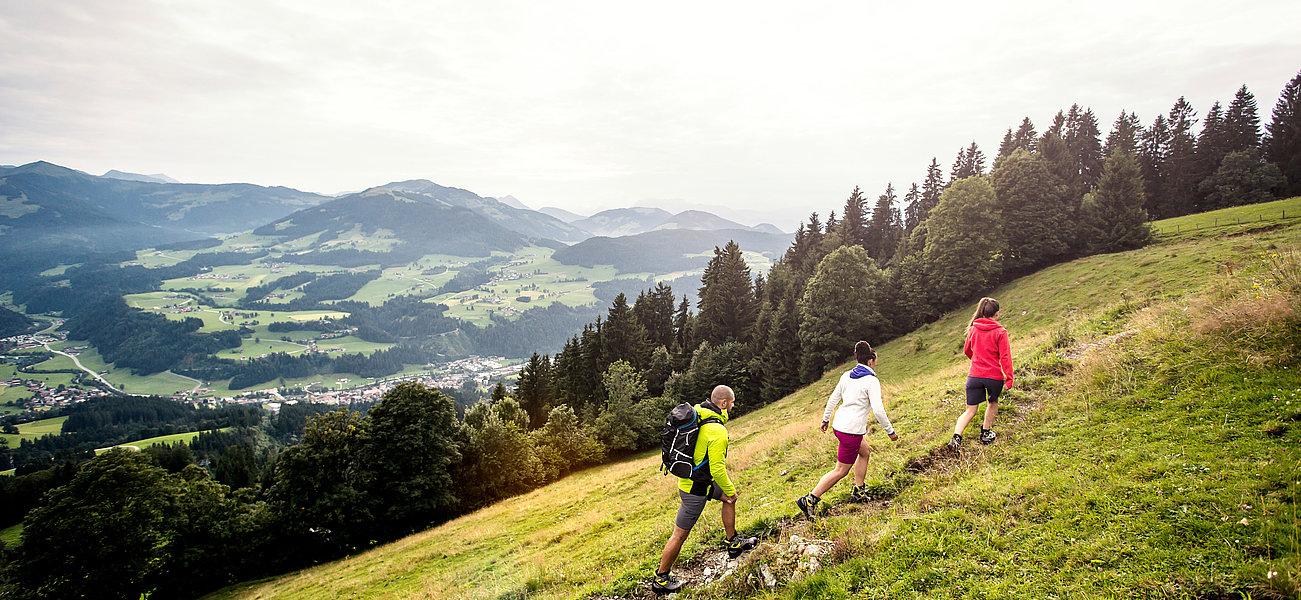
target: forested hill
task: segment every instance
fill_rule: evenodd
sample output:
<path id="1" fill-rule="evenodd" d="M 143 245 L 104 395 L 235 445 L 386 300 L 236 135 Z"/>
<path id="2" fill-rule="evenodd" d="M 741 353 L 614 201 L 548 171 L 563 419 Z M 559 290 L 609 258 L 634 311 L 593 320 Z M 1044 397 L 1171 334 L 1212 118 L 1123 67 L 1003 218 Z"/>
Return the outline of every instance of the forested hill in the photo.
<path id="1" fill-rule="evenodd" d="M 720 241 L 729 239 L 737 242 L 744 250 L 774 256 L 780 255 L 790 243 L 791 237 L 785 234 L 776 234 L 746 230 L 703 231 L 683 229 L 666 229 L 620 237 L 595 237 L 565 248 L 558 249 L 553 257 L 561 263 L 584 266 L 605 264 L 612 265 L 621 272 L 657 272 L 682 271 L 702 268 L 712 255 L 714 248 L 720 245 Z"/>
<path id="2" fill-rule="evenodd" d="M 37 205 L 49 201 L 77 202 L 97 209 L 119 220 L 203 234 L 231 233 L 253 228 L 305 207 L 325 201 L 328 197 L 283 187 L 267 187 L 243 183 L 221 184 L 190 184 L 137 181 L 95 176 L 42 161 L 0 171 L 0 176 L 8 184 L 3 196 L 10 198 L 23 198 L 26 204 Z"/>

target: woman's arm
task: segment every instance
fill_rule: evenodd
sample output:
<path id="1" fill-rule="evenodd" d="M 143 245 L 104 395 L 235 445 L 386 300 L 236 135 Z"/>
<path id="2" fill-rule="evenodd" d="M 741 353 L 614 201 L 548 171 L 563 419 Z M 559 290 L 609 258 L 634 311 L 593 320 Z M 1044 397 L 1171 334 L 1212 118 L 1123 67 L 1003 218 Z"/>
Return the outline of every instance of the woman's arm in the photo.
<path id="1" fill-rule="evenodd" d="M 1004 376 L 1006 388 L 1013 388 L 1014 376 L 1009 337 L 1005 329 L 999 337 L 999 342 L 1000 366 Z"/>
<path id="2" fill-rule="evenodd" d="M 882 399 L 881 388 L 879 380 L 875 377 L 870 377 L 867 384 L 870 406 L 877 421 L 891 438 L 895 438 L 895 431 L 888 416 L 885 411 Z"/>
<path id="3" fill-rule="evenodd" d="M 843 375 L 828 400 L 825 408 L 822 421 L 826 423 L 830 421 L 832 413 L 837 404 L 842 400 L 844 388 L 844 379 Z"/>

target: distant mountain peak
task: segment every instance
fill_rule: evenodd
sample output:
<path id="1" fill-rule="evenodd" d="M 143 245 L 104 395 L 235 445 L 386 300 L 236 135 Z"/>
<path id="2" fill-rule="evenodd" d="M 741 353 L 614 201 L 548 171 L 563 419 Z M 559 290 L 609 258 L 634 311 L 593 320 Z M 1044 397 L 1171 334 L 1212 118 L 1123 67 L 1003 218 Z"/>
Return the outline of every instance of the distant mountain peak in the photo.
<path id="1" fill-rule="evenodd" d="M 495 199 L 514 208 L 524 210 L 533 210 L 512 195 L 501 196 Z"/>
<path id="2" fill-rule="evenodd" d="M 42 160 L 39 160 L 6 170 L 5 175 L 12 174 L 32 173 L 57 177 L 72 177 L 89 176 L 84 172 L 66 167 Z"/>
<path id="3" fill-rule="evenodd" d="M 548 206 L 538 209 L 538 212 L 551 216 L 567 223 L 572 223 L 587 218 L 587 216 L 572 212 L 561 208 Z"/>
<path id="4" fill-rule="evenodd" d="M 179 181 L 161 173 L 147 175 L 113 169 L 104 173 L 101 177 L 123 180 L 153 183 L 180 183 Z"/>

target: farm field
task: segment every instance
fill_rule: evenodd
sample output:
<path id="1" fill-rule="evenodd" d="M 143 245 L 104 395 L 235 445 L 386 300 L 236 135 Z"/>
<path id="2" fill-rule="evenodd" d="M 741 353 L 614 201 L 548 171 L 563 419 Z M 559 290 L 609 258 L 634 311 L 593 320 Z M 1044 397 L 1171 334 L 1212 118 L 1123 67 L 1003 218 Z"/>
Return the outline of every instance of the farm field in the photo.
<path id="1" fill-rule="evenodd" d="M 168 396 L 178 392 L 188 391 L 196 387 L 196 382 L 190 379 L 168 371 L 143 376 L 134 374 L 128 369 L 115 367 L 105 362 L 97 350 L 91 347 L 79 354 L 78 358 L 84 366 L 99 373 L 115 387 L 127 393 Z"/>
<path id="2" fill-rule="evenodd" d="M 179 442 L 188 444 L 203 432 L 199 431 L 181 433 L 159 436 L 128 442 L 108 448 L 97 449 L 96 454 L 105 452 L 112 448 L 130 448 L 141 450 L 155 445 L 164 444 L 174 444 Z M 223 428 L 218 431 L 223 431 L 229 428 Z"/>
<path id="3" fill-rule="evenodd" d="M 10 447 L 15 447 L 24 439 L 33 440 L 46 435 L 56 435 L 61 434 L 63 423 L 67 420 L 66 416 L 38 420 L 17 425 L 19 434 L 0 434 L 0 438 L 6 441 Z"/>
<path id="4" fill-rule="evenodd" d="M 1301 467 L 1298 357 L 1290 317 L 1268 311 L 1276 284 L 1297 266 L 1273 270 L 1270 254 L 1301 252 L 1301 224 L 1229 237 L 1213 231 L 1128 252 L 1084 258 L 1035 273 L 991 291 L 1002 302 L 1018 368 L 1017 386 L 1004 396 L 997 443 L 984 447 L 969 439 L 959 455 L 940 451 L 961 408 L 966 362 L 958 342 L 971 314 L 965 308 L 878 348 L 885 401 L 901 439 L 893 444 L 877 431 L 866 439 L 875 449 L 867 478 L 873 503 L 849 505 L 844 483 L 827 495 L 828 513 L 815 524 L 795 518 L 794 502 L 827 468 L 835 440 L 817 431 L 818 417 L 840 371 L 730 423 L 729 469 L 740 491 L 738 529 L 766 539 L 734 577 L 684 594 L 694 598 L 1007 597 L 1183 597 L 1193 590 L 1211 597 L 1294 597 L 1301 589 L 1301 548 L 1296 537 L 1296 474 Z M 677 507 L 675 483 L 659 475 L 657 451 L 583 471 L 561 481 L 356 556 L 218 592 L 213 598 L 413 597 L 437 590 L 436 597 L 641 598 Z M 718 511 L 711 504 L 684 549 L 679 572 L 698 579 L 701 558 L 716 555 L 721 539 Z M 793 537 L 825 541 L 833 550 L 816 576 L 798 575 L 779 552 Z M 770 566 L 782 583 L 773 589 L 763 585 L 759 565 Z M 1236 328 L 1250 328 L 1248 341 L 1233 344 Z"/>
<path id="5" fill-rule="evenodd" d="M 1301 196 L 1269 202 L 1233 207 L 1215 211 L 1199 213 L 1154 222 L 1154 231 L 1164 239 L 1181 239 L 1201 237 L 1212 231 L 1220 235 L 1229 235 L 1296 223 L 1301 217 Z"/>
<path id="6" fill-rule="evenodd" d="M 554 251 L 548 248 L 532 247 L 522 250 L 511 256 L 510 262 L 488 269 L 497 275 L 494 281 L 474 289 L 436 297 L 430 300 L 449 306 L 448 315 L 468 321 L 480 327 L 488 325 L 492 314 L 512 319 L 529 308 L 542 307 L 558 302 L 573 307 L 594 304 L 598 301 L 591 286 L 595 282 L 608 281 L 618 277 L 617 271 L 610 266 L 586 267 L 561 264 L 551 258 Z M 528 302 L 520 301 L 519 297 L 528 297 Z"/>
<path id="7" fill-rule="evenodd" d="M 315 265 L 288 265 L 268 264 L 262 259 L 251 264 L 221 266 L 195 276 L 165 280 L 161 289 L 169 291 L 188 289 L 200 290 L 224 307 L 234 306 L 244 297 L 248 288 L 299 272 L 331 273 L 344 270 L 339 268 Z"/>

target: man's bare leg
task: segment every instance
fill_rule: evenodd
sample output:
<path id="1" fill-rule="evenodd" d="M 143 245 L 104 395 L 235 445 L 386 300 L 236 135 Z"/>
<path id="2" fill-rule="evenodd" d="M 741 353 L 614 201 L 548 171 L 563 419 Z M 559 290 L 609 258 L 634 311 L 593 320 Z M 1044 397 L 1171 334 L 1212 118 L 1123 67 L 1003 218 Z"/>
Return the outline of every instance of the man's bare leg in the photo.
<path id="1" fill-rule="evenodd" d="M 731 540 L 736 536 L 735 522 L 736 512 L 736 507 L 735 502 L 722 502 L 721 513 L 722 520 L 726 535 L 726 539 Z"/>
<path id="2" fill-rule="evenodd" d="M 659 566 L 658 573 L 668 573 L 677 559 L 683 545 L 689 534 L 689 531 L 676 526 L 673 531 L 664 548 Z M 724 518 L 725 524 L 727 523 L 726 516 Z M 723 514 L 726 515 L 726 507 Z"/>

